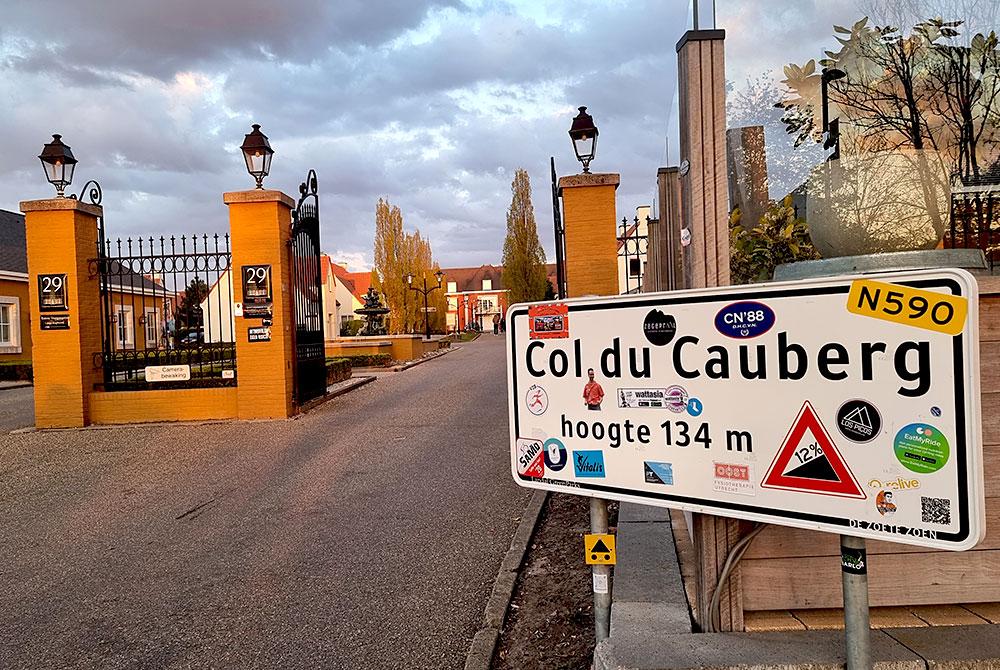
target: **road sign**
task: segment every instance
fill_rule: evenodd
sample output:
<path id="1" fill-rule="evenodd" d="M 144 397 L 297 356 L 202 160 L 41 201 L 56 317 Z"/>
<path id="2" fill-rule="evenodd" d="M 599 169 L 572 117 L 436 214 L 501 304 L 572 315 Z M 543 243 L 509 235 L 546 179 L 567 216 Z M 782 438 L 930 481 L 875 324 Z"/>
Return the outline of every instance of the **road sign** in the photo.
<path id="1" fill-rule="evenodd" d="M 584 546 L 586 563 L 592 565 L 614 565 L 616 562 L 615 537 L 613 534 L 586 534 L 584 537 Z"/>
<path id="2" fill-rule="evenodd" d="M 422 312 L 431 313 L 436 312 L 436 307 L 426 307 L 421 309 Z"/>
<path id="3" fill-rule="evenodd" d="M 866 495 L 846 465 L 828 433 L 822 425 L 810 403 L 807 400 L 778 451 L 761 487 L 803 492 L 865 499 Z"/>
<path id="4" fill-rule="evenodd" d="M 574 299 L 553 305 L 514 305 L 508 312 L 508 378 L 513 478 L 526 487 L 647 504 L 929 547 L 963 550 L 973 547 L 983 535 L 984 516 L 978 346 L 978 297 L 975 279 L 962 270 L 933 270 L 604 298 Z M 544 328 L 537 320 L 559 315 L 561 329 Z"/>

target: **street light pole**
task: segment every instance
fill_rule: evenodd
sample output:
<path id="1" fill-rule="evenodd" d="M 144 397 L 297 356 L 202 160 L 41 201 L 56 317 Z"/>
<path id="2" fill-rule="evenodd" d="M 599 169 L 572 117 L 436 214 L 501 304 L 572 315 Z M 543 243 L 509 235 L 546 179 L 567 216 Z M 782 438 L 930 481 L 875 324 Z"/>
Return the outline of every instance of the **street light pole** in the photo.
<path id="1" fill-rule="evenodd" d="M 423 294 L 425 307 L 424 309 L 425 327 L 425 335 L 427 340 L 430 340 L 429 312 L 428 299 L 428 294 L 441 288 L 441 283 L 443 274 L 440 270 L 435 273 L 437 280 L 437 285 L 428 288 L 425 275 L 423 278 L 423 289 L 412 286 L 413 278 L 413 274 L 408 274 L 406 278 L 409 286 L 410 290 Z"/>

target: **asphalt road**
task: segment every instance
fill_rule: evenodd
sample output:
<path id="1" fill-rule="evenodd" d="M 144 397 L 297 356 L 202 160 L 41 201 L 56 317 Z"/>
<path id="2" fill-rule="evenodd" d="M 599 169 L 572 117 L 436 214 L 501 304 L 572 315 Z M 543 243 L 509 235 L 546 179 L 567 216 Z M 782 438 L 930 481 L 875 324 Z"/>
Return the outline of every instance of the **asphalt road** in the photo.
<path id="1" fill-rule="evenodd" d="M 0 437 L 0 667 L 203 668 L 461 668 L 494 579 L 529 495 L 510 481 L 507 449 L 506 387 L 502 339 L 485 336 L 441 358 L 364 386 L 295 420 L 17 434 Z"/>
<path id="2" fill-rule="evenodd" d="M 31 386 L 24 387 L 0 389 L 0 434 L 16 429 L 34 426 L 33 390 Z"/>

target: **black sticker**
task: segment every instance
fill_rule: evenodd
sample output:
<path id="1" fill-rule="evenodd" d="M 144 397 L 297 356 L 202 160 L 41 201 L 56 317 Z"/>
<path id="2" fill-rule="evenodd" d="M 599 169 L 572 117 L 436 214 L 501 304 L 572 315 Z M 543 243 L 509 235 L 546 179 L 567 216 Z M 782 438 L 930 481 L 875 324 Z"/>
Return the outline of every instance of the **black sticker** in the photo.
<path id="1" fill-rule="evenodd" d="M 871 441 L 882 431 L 882 420 L 880 414 L 874 405 L 864 400 L 855 399 L 845 402 L 838 411 L 837 418 L 837 424 L 840 431 L 845 437 L 854 442 L 863 443 Z"/>
<path id="2" fill-rule="evenodd" d="M 656 346 L 663 346 L 669 343 L 673 338 L 676 332 L 676 321 L 674 316 L 665 314 L 659 310 L 655 309 L 649 312 L 644 320 L 643 329 L 645 336 L 650 343 Z"/>
<path id="3" fill-rule="evenodd" d="M 867 574 L 867 557 L 865 549 L 855 549 L 841 546 L 841 553 L 842 571 L 849 574 L 862 575 Z"/>

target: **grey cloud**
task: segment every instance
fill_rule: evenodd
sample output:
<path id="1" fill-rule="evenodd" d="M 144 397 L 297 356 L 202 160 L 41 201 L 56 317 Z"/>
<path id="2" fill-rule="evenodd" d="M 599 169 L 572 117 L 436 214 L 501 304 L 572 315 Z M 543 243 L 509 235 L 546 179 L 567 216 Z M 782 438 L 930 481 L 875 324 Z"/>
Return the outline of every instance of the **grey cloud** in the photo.
<path id="1" fill-rule="evenodd" d="M 377 4 L 360 0 L 284 0 L 213 0 L 210 4 L 200 0 L 104 0 L 99 3 L 69 3 L 56 0 L 10 3 L 4 14 L 7 34 L 28 38 L 44 45 L 36 48 L 53 50 L 62 60 L 86 67 L 139 73 L 167 80 L 175 73 L 195 66 L 210 66 L 233 57 L 306 63 L 314 61 L 332 44 L 380 44 L 419 24 L 432 7 L 461 6 L 454 0 L 383 0 Z"/>

